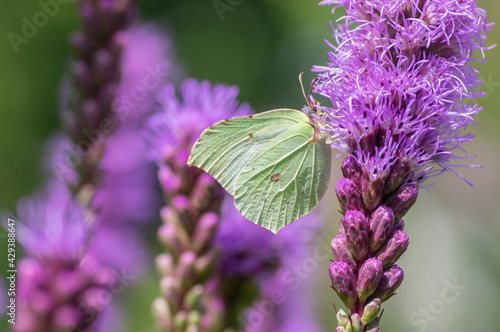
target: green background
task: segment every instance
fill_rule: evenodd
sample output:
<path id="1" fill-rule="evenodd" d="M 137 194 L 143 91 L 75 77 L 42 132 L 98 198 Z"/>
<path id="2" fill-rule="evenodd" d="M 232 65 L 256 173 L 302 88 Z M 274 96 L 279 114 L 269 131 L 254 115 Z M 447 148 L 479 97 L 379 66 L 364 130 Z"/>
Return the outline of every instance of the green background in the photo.
<path id="1" fill-rule="evenodd" d="M 488 63 L 480 66 L 487 96 L 478 101 L 486 109 L 475 118 L 478 125 L 469 129 L 478 136 L 475 141 L 466 145 L 467 150 L 477 155 L 473 163 L 485 165 L 485 169 L 464 169 L 463 174 L 476 185 L 473 189 L 451 174 L 440 175 L 430 192 L 423 190 L 416 206 L 405 219 L 411 243 L 410 247 L 399 263 L 405 270 L 405 280 L 397 295 L 386 304 L 381 326 L 383 331 L 500 331 L 500 209 L 500 155 L 499 151 L 500 117 L 497 107 L 500 103 L 500 48 L 487 52 Z M 329 22 L 332 18 L 330 8 L 317 6 L 316 1 L 241 0 L 220 19 L 211 1 L 169 1 L 145 0 L 140 3 L 144 19 L 157 21 L 170 27 L 175 37 L 178 58 L 185 67 L 187 76 L 238 85 L 241 89 L 240 100 L 249 102 L 258 111 L 281 107 L 300 108 L 304 102 L 297 79 L 299 73 L 304 70 L 306 86 L 314 76 L 310 71 L 311 65 L 325 65 L 327 47 L 322 40 L 331 36 Z M 58 85 L 66 67 L 69 51 L 67 40 L 70 33 L 78 28 L 78 20 L 73 3 L 61 5 L 58 13 L 15 53 L 7 37 L 8 32 L 20 34 L 23 17 L 31 18 L 40 8 L 36 1 L 1 1 L 0 9 L 0 206 L 13 211 L 18 198 L 30 193 L 42 183 L 41 170 L 42 148 L 45 141 L 61 124 L 58 118 Z M 122 296 L 129 307 L 130 331 L 147 331 L 153 328 L 148 306 L 156 292 L 156 280 L 152 277 Z M 333 331 L 334 321 L 332 302 L 335 298 L 329 286 L 327 270 L 329 262 L 325 260 L 310 279 L 311 290 L 318 299 L 318 316 L 326 331 Z M 323 237 L 335 234 L 339 218 L 332 188 L 320 208 L 325 217 Z M 500 3 L 496 0 L 478 0 L 479 6 L 487 9 L 490 22 L 500 21 Z M 442 301 L 441 297 L 455 280 L 463 286 L 447 304 Z M 430 314 L 425 327 L 412 321 L 427 309 Z M 490 45 L 500 41 L 498 28 L 489 35 Z M 0 252 L 5 254 L 6 234 L 0 233 Z M 3 273 L 6 255 L 0 254 L 0 267 Z M 337 169 L 333 181 L 340 176 Z"/>

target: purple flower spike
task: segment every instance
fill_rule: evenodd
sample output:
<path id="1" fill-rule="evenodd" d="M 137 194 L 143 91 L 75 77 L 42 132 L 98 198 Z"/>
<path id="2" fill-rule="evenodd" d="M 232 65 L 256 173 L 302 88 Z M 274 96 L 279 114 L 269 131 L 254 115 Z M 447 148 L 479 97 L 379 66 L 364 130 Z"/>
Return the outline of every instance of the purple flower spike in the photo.
<path id="1" fill-rule="evenodd" d="M 106 312 L 105 308 L 109 302 L 104 303 L 101 299 L 111 297 L 113 287 L 121 276 L 120 272 L 125 271 L 127 275 L 137 272 L 137 262 L 144 257 L 128 257 L 124 259 L 117 257 L 116 252 L 128 252 L 128 246 L 134 247 L 133 241 L 121 242 L 123 238 L 119 235 L 114 239 L 102 229 L 90 228 L 85 217 L 84 210 L 78 202 L 71 197 L 67 189 L 62 183 L 53 182 L 46 190 L 31 198 L 22 199 L 18 204 L 19 226 L 19 241 L 28 256 L 19 261 L 18 274 L 17 312 L 19 324 L 13 326 L 14 331 L 50 331 L 61 332 L 76 329 L 97 329 L 98 322 Z M 138 251 L 133 250 L 131 256 L 138 256 Z M 114 228 L 114 235 L 121 232 Z"/>
<path id="2" fill-rule="evenodd" d="M 416 201 L 418 196 L 418 189 L 413 185 L 408 185 L 400 188 L 387 200 L 386 205 L 393 210 L 396 221 L 402 218 L 406 214 Z"/>
<path id="3" fill-rule="evenodd" d="M 368 222 L 366 218 L 362 212 L 355 210 L 349 210 L 341 220 L 341 224 L 344 230 L 347 243 L 347 245 L 353 256 L 358 262 L 362 262 L 366 257 L 368 253 L 368 237 L 369 231 L 368 226 Z"/>
<path id="4" fill-rule="evenodd" d="M 381 261 L 385 270 L 397 261 L 406 250 L 409 244 L 409 239 L 407 235 L 402 231 L 397 230 L 393 233 L 391 237 L 387 242 L 382 249 L 380 249 L 377 255 L 377 259 Z"/>
<path id="5" fill-rule="evenodd" d="M 377 287 L 381 279 L 382 275 L 382 262 L 375 258 L 371 258 L 366 260 L 360 268 L 358 274 L 357 286 L 357 291 L 359 299 L 363 301 L 369 297 L 373 293 Z"/>
<path id="6" fill-rule="evenodd" d="M 344 5 L 346 14 L 332 26 L 335 43 L 328 43 L 331 48 L 327 65 L 313 68 L 319 74 L 313 90 L 330 101 L 331 105 L 321 104 L 321 111 L 325 112 L 323 130 L 333 137 L 332 146 L 348 154 L 341 165 L 344 178 L 337 182 L 337 193 L 342 213 L 346 214 L 341 222 L 339 234 L 346 236 L 347 248 L 360 266 L 373 256 L 382 262 L 383 268 L 389 269 L 407 248 L 409 239 L 403 231 L 404 223 L 401 219 L 416 201 L 419 189 L 428 178 L 450 171 L 465 179 L 454 170 L 456 159 L 465 159 L 455 151 L 463 151 L 461 145 L 474 137 L 465 131 L 481 108 L 468 101 L 482 95 L 478 90 L 481 84 L 479 71 L 470 63 L 474 61 L 473 54 L 478 54 L 480 62 L 484 61 L 486 34 L 491 30 L 492 24 L 488 24 L 485 11 L 476 7 L 475 0 L 390 0 L 323 0 L 320 5 L 334 5 L 334 11 Z M 369 219 L 368 256 L 365 247 L 364 229 L 349 210 L 358 210 L 357 220 Z M 363 327 L 364 331 L 377 332 L 379 316 Z M 363 313 L 363 303 L 359 301 L 351 315 Z M 337 329 L 353 332 L 354 325 L 347 324 Z M 388 286 L 383 296 L 386 300 L 394 291 Z M 365 286 L 357 284 L 358 290 Z"/>
<path id="7" fill-rule="evenodd" d="M 372 294 L 372 298 L 380 298 L 381 301 L 385 301 L 391 297 L 403 281 L 404 274 L 403 270 L 396 265 L 392 265 L 390 268 L 384 271 L 378 287 L 374 293 Z"/>
<path id="8" fill-rule="evenodd" d="M 356 278 L 353 273 L 351 269 L 347 264 L 343 262 L 336 262 L 331 263 L 329 270 L 330 277 L 332 281 L 332 285 L 334 289 L 337 293 L 340 298 L 347 307 L 352 307 L 357 300 L 356 287 Z"/>
<path id="9" fill-rule="evenodd" d="M 349 250 L 348 250 L 345 236 L 341 235 L 337 235 L 336 237 L 332 239 L 331 244 L 332 251 L 333 255 L 335 261 L 341 261 L 349 265 L 354 273 L 358 272 L 357 271 L 357 265 L 354 261 Z"/>
<path id="10" fill-rule="evenodd" d="M 345 178 L 343 178 L 337 181 L 336 193 L 340 204 L 341 210 L 344 213 L 349 210 L 363 210 L 363 204 L 360 191 L 352 180 Z"/>
<path id="11" fill-rule="evenodd" d="M 372 214 L 369 223 L 369 248 L 370 252 L 374 253 L 382 246 L 392 233 L 394 224 L 394 215 L 393 211 L 385 206 L 379 206 Z"/>

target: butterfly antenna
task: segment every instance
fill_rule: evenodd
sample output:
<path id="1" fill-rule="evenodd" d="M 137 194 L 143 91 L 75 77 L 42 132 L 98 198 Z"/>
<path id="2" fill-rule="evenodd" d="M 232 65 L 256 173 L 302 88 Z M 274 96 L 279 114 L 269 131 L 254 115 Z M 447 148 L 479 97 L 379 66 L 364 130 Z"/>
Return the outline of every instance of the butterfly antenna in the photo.
<path id="1" fill-rule="evenodd" d="M 303 76 L 303 72 L 302 71 L 299 75 L 299 80 L 303 94 L 304 97 L 306 101 L 306 104 L 310 106 L 310 101 L 306 95 L 305 92 L 302 79 Z"/>
<path id="2" fill-rule="evenodd" d="M 311 83 L 308 98 L 309 96 L 309 100 L 312 93 L 313 88 L 314 84 L 320 79 L 317 77 L 311 81 Z"/>

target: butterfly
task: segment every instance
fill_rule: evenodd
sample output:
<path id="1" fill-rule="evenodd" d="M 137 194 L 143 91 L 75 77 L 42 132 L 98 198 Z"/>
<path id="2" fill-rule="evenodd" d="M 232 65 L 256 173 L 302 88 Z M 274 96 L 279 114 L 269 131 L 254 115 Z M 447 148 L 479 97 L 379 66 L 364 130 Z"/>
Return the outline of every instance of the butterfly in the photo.
<path id="1" fill-rule="evenodd" d="M 276 233 L 285 226 L 305 215 L 309 214 L 317 205 L 326 192 L 330 180 L 331 166 L 331 153 L 330 138 L 327 132 L 321 130 L 322 125 L 317 119 L 321 112 L 318 108 L 318 102 L 310 98 L 313 82 L 307 98 L 302 86 L 302 92 L 309 106 L 303 107 L 303 112 L 292 109 L 276 109 L 252 115 L 230 118 L 214 124 L 203 132 L 193 146 L 188 162 L 189 165 L 199 167 L 216 179 L 228 193 L 234 197 L 235 206 L 242 215 L 255 223 Z M 302 85 L 302 73 L 298 76 Z"/>

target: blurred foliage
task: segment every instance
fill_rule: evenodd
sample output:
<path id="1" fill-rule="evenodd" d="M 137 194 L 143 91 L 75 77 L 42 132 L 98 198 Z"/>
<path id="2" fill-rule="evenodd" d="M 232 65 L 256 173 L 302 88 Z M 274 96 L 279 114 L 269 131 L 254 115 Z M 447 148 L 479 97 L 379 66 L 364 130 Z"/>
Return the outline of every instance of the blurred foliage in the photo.
<path id="1" fill-rule="evenodd" d="M 301 108 L 304 103 L 297 77 L 303 70 L 305 86 L 314 76 L 309 69 L 314 65 L 326 64 L 328 48 L 322 40 L 331 36 L 329 22 L 332 18 L 330 8 L 317 6 L 316 1 L 244 0 L 231 2 L 239 4 L 219 16 L 212 1 L 202 0 L 173 1 L 143 0 L 140 4 L 144 20 L 153 20 L 168 27 L 175 39 L 178 56 L 190 77 L 238 85 L 241 89 L 240 100 L 247 101 L 258 111 L 281 107 Z M 452 308 L 443 314 L 453 325 L 441 330 L 430 324 L 428 331 L 469 331 L 470 326 L 461 324 L 461 320 L 477 321 L 480 316 L 484 321 L 480 326 L 492 331 L 500 331 L 496 313 L 500 308 L 498 301 L 500 290 L 500 244 L 499 209 L 496 200 L 500 195 L 500 157 L 498 148 L 500 141 L 500 114 L 497 110 L 500 100 L 500 47 L 486 53 L 488 63 L 480 66 L 485 85 L 482 90 L 487 96 L 478 101 L 486 110 L 477 116 L 478 128 L 471 129 L 479 136 L 477 142 L 469 145 L 467 149 L 479 154 L 477 162 L 486 165 L 485 170 L 469 169 L 464 172 L 477 186 L 474 191 L 450 175 L 442 176 L 432 194 L 422 193 L 423 198 L 407 220 L 412 241 L 407 259 L 401 263 L 407 273 L 425 275 L 425 255 L 427 234 L 418 226 L 420 216 L 429 216 L 432 209 L 442 209 L 447 218 L 465 220 L 454 224 L 460 231 L 439 235 L 452 240 L 449 249 L 460 255 L 442 255 L 451 260 L 449 274 L 451 279 L 462 271 L 471 271 L 468 282 L 480 288 L 483 281 L 495 303 L 480 301 L 471 289 L 460 300 L 470 313 Z M 18 198 L 31 192 L 43 182 L 42 163 L 44 141 L 61 126 L 58 117 L 58 85 L 65 71 L 70 52 L 67 41 L 70 33 L 78 28 L 79 21 L 73 4 L 60 5 L 59 12 L 26 43 L 19 45 L 19 53 L 14 51 L 7 36 L 10 31 L 20 35 L 24 16 L 30 20 L 40 7 L 37 1 L 1 1 L 0 6 L 0 32 L 3 36 L 0 49 L 0 115 L 0 206 L 14 211 Z M 408 314 L 429 302 L 432 297 L 421 300 L 412 297 L 416 286 L 423 287 L 430 279 L 423 280 L 407 277 L 399 295 L 387 305 L 382 327 L 386 331 L 418 331 L 408 323 Z M 130 309 L 127 316 L 132 332 L 151 330 L 150 302 L 157 292 L 156 280 L 153 276 L 127 293 L 123 300 Z M 317 271 L 320 281 L 315 286 L 321 306 L 318 314 L 325 323 L 325 331 L 332 331 L 334 316 L 332 306 L 333 291 L 329 291 L 326 267 Z M 490 21 L 500 21 L 500 3 L 496 0 L 478 0 L 479 6 L 486 8 Z M 329 217 L 325 232 L 334 234 L 338 220 L 338 214 Z M 500 29 L 494 29 L 489 37 L 491 45 L 500 40 Z M 0 233 L 0 256 L 5 254 L 5 233 Z M 0 259 L 0 273 L 4 273 L 5 258 Z M 431 253 L 431 259 L 438 261 L 439 253 Z M 437 284 L 443 283 L 439 274 Z M 432 223 L 423 223 L 433 229 Z M 0 331 L 7 329 L 0 324 Z"/>

